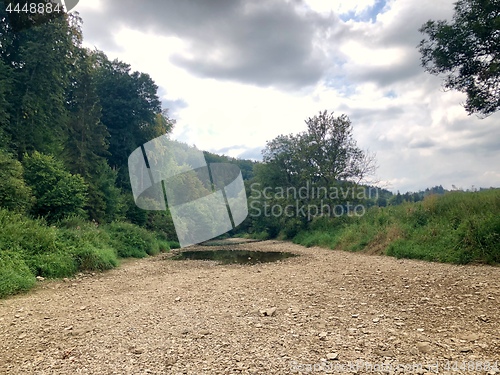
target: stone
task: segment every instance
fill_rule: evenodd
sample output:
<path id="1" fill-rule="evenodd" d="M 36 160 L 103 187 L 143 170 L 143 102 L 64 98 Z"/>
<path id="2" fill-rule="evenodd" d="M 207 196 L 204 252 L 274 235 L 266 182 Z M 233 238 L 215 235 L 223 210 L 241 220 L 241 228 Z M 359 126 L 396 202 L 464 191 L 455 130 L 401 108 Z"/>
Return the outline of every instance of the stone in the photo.
<path id="1" fill-rule="evenodd" d="M 418 342 L 416 345 L 417 349 L 422 353 L 427 354 L 431 353 L 432 350 L 429 342 Z"/>
<path id="2" fill-rule="evenodd" d="M 391 350 L 376 350 L 375 353 L 376 354 L 379 356 L 384 357 L 395 357 L 395 355 L 393 351 Z"/>
<path id="3" fill-rule="evenodd" d="M 470 334 L 464 334 L 460 336 L 459 335 L 459 339 L 467 341 L 475 341 L 479 339 L 481 337 L 477 334 L 473 333 L 468 333 Z"/>
<path id="4" fill-rule="evenodd" d="M 276 312 L 277 308 L 275 307 L 271 307 L 273 308 L 264 309 L 259 311 L 261 316 L 274 316 Z"/>
<path id="5" fill-rule="evenodd" d="M 327 360 L 338 360 L 339 354 L 340 353 L 328 353 L 326 356 Z"/>

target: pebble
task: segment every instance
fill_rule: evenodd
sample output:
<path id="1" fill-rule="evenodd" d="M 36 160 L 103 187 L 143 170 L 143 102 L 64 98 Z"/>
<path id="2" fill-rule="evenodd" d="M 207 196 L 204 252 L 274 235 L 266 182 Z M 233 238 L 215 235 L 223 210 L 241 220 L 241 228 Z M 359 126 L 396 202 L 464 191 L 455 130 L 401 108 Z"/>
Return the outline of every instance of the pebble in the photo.
<path id="1" fill-rule="evenodd" d="M 327 360 L 338 360 L 339 354 L 340 353 L 328 353 L 326 356 Z"/>

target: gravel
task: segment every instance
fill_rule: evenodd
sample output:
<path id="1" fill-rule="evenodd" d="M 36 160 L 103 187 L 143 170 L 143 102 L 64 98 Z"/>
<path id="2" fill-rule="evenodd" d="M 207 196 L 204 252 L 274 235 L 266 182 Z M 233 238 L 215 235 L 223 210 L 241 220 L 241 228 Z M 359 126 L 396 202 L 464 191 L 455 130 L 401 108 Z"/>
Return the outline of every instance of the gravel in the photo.
<path id="1" fill-rule="evenodd" d="M 237 249 L 272 251 L 288 251 L 302 255 L 279 262 L 253 265 L 219 265 L 211 261 L 172 261 L 167 254 L 141 260 L 125 261 L 119 269 L 100 274 L 80 274 L 77 278 L 61 280 L 39 280 L 37 288 L 28 294 L 0 301 L 0 374 L 286 374 L 329 373 L 500 374 L 498 368 L 486 366 L 500 360 L 500 268 L 485 266 L 460 266 L 403 260 L 387 257 L 303 247 L 279 240 L 233 245 Z"/>

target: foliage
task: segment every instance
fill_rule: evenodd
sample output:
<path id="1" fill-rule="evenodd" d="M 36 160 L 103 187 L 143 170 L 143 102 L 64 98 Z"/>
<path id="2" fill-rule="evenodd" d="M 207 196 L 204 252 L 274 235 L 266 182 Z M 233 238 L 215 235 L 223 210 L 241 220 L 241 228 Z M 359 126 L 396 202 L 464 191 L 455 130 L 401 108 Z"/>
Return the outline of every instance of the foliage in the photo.
<path id="1" fill-rule="evenodd" d="M 23 168 L 20 162 L 19 162 L 6 153 L 0 150 L 0 206 L 17 212 L 24 212 L 30 209 L 30 208 L 33 203 L 33 197 L 30 188 L 25 183 L 23 176 Z"/>
<path id="2" fill-rule="evenodd" d="M 69 83 L 69 74 L 71 63 L 71 56 L 67 51 L 71 51 L 73 31 L 66 16 L 54 18 L 40 26 L 32 27 L 17 33 L 12 24 L 6 22 L 0 30 L 0 44 L 2 48 L 1 59 L 11 70 L 12 85 L 9 100 L 9 113 L 10 121 L 5 126 L 5 130 L 12 142 L 11 146 L 20 159 L 25 152 L 31 152 L 35 150 L 47 153 L 60 154 L 66 136 L 67 112 L 65 106 L 65 93 Z"/>
<path id="3" fill-rule="evenodd" d="M 126 257 L 143 258 L 149 255 L 154 255 L 158 254 L 160 250 L 156 239 L 153 234 L 144 229 L 128 223 L 115 222 L 105 226 L 106 231 L 110 234 L 110 245 L 117 251 L 117 255 L 121 257 Z"/>
<path id="4" fill-rule="evenodd" d="M 272 238 L 279 235 L 284 238 L 292 238 L 308 228 L 314 218 L 321 215 L 333 216 L 336 209 L 344 210 L 362 200 L 365 205 L 374 205 L 375 202 L 367 203 L 368 195 L 363 193 L 370 187 L 359 185 L 360 181 L 365 181 L 374 174 L 376 167 L 374 157 L 357 147 L 352 132 L 352 123 L 346 115 L 337 116 L 324 111 L 306 120 L 307 130 L 296 135 L 281 135 L 268 142 L 263 152 L 263 163 L 255 165 L 254 171 L 255 177 L 247 184 L 250 218 L 242 225 L 251 233 L 263 233 Z"/>
<path id="5" fill-rule="evenodd" d="M 363 217 L 344 218 L 344 220 L 321 218 L 311 225 L 311 230 L 301 232 L 294 238 L 294 242 L 309 246 L 315 245 L 352 251 L 363 251 L 400 257 L 442 262 L 461 263 L 478 262 L 496 264 L 500 263 L 500 188 L 477 192 L 450 192 L 442 196 L 430 195 L 421 202 L 409 203 L 381 208 L 372 206 Z"/>
<path id="6" fill-rule="evenodd" d="M 0 298 L 26 290 L 33 287 L 36 275 L 48 278 L 67 277 L 73 276 L 76 272 L 89 271 L 103 271 L 116 267 L 119 263 L 119 256 L 129 256 L 142 257 L 156 254 L 160 251 L 167 251 L 171 248 L 179 247 L 177 243 L 155 238 L 154 234 L 134 225 L 125 223 L 114 223 L 104 226 L 84 220 L 80 217 L 72 216 L 57 222 L 55 226 L 47 226 L 45 221 L 31 219 L 21 214 L 16 214 L 0 208 Z"/>
<path id="7" fill-rule="evenodd" d="M 35 152 L 30 156 L 25 156 L 24 163 L 24 176 L 27 184 L 32 190 L 36 200 L 31 211 L 36 216 L 46 217 L 49 222 L 56 221 L 71 215 L 85 215 L 84 209 L 86 202 L 87 186 L 81 176 L 77 175 L 73 175 L 66 170 L 61 162 L 57 160 L 52 156 Z"/>
<path id="8" fill-rule="evenodd" d="M 36 281 L 34 276 L 20 255 L 14 252 L 2 251 L 0 248 L 0 298 L 28 290 L 33 287 Z"/>
<path id="9" fill-rule="evenodd" d="M 500 109 L 500 59 L 499 55 L 500 35 L 500 5 L 498 0 L 460 0 L 455 3 L 455 11 L 452 22 L 430 20 L 421 27 L 420 31 L 426 35 L 426 39 L 422 40 L 419 45 L 423 67 L 430 73 L 436 75 L 445 74 L 444 85 L 445 89 L 453 89 L 466 93 L 467 97 L 465 108 L 469 114 L 476 113 L 486 117 Z"/>
<path id="10" fill-rule="evenodd" d="M 306 119 L 307 131 L 294 135 L 281 135 L 268 142 L 263 152 L 263 161 L 268 164 L 275 164 L 278 170 L 286 175 L 286 181 L 293 184 L 306 181 L 324 181 L 327 185 L 337 181 L 362 181 L 375 172 L 374 158 L 358 148 L 352 134 L 352 123 L 346 115 L 336 117 L 331 113 L 324 111 L 313 117 Z"/>

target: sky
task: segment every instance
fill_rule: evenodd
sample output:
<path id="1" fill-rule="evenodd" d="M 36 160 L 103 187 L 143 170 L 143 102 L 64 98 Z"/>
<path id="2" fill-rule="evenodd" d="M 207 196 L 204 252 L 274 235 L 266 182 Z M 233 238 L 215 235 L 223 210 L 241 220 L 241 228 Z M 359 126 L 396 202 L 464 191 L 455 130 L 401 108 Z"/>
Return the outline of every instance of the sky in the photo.
<path id="1" fill-rule="evenodd" d="M 359 147 L 376 156 L 378 168 L 376 174 L 379 185 L 394 192 L 416 191 L 438 185 L 448 189 L 457 188 L 500 187 L 500 112 L 484 119 L 468 115 L 462 105 L 466 101 L 463 93 L 442 90 L 442 78 L 430 75 L 421 66 L 417 46 L 423 35 L 417 30 L 429 19 L 452 19 L 453 0 L 276 0 L 256 1 L 234 0 L 81 0 L 75 8 L 83 19 L 84 45 L 104 51 L 110 59 L 118 59 L 131 65 L 132 69 L 149 74 L 157 84 L 163 105 L 176 122 L 172 138 L 204 150 L 229 156 L 259 160 L 266 143 L 281 134 L 294 134 L 306 130 L 305 120 L 325 110 L 349 116 L 353 125 L 353 133 Z"/>

